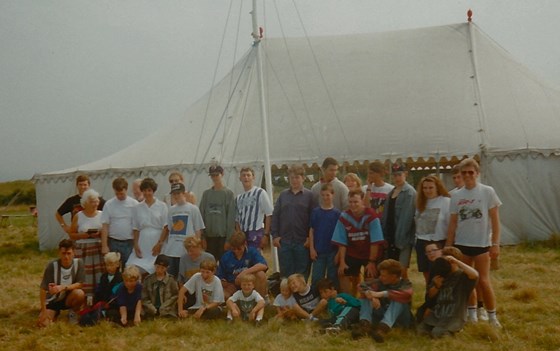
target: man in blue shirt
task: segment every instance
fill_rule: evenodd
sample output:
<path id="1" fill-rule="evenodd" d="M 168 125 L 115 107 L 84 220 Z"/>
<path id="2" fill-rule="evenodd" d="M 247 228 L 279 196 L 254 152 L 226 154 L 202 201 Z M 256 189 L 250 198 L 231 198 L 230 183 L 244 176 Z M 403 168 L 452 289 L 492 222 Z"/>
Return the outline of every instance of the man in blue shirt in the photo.
<path id="1" fill-rule="evenodd" d="M 272 235 L 274 239 L 273 243 L 278 249 L 280 272 L 283 277 L 288 277 L 293 274 L 297 273 L 301 274 L 307 279 L 309 275 L 310 261 L 309 251 L 305 244 L 309 232 L 310 216 L 312 211 L 317 205 L 312 192 L 303 186 L 305 171 L 303 166 L 297 165 L 289 167 L 288 174 L 290 188 L 281 192 L 275 204 L 272 219 Z"/>

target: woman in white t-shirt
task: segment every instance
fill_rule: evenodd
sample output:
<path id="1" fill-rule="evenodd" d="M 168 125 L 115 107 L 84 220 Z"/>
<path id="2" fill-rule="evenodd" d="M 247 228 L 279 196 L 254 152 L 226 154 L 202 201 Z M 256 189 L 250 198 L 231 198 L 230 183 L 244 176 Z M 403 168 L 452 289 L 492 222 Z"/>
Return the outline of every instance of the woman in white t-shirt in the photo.
<path id="1" fill-rule="evenodd" d="M 449 218 L 449 211 L 450 195 L 441 181 L 437 176 L 430 175 L 421 179 L 417 187 L 417 195 L 415 219 L 416 229 L 416 248 L 418 270 L 423 273 L 427 285 L 429 282 L 430 261 L 427 256 L 425 250 L 426 245 L 434 243 L 440 248 L 444 245 L 447 237 L 447 233 Z"/>
<path id="2" fill-rule="evenodd" d="M 479 279 L 477 289 L 481 291 L 488 316 L 489 323 L 495 327 L 502 328 L 496 317 L 496 301 L 490 278 L 490 258 L 497 259 L 500 252 L 500 232 L 499 207 L 502 203 L 492 187 L 479 183 L 477 179 L 480 173 L 478 164 L 473 158 L 467 158 L 460 163 L 461 173 L 464 183 L 464 187 L 452 194 L 450 209 L 450 219 L 446 246 L 453 245 L 461 250 L 463 254 L 463 261 L 467 264 L 473 266 L 479 272 Z M 477 313 L 476 294 L 472 295 L 469 301 L 468 311 L 470 321 L 477 321 Z"/>

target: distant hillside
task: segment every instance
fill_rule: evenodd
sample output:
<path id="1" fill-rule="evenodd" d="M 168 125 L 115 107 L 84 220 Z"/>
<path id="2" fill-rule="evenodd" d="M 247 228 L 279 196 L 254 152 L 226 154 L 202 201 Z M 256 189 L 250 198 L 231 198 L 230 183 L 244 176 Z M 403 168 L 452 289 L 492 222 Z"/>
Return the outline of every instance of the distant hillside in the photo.
<path id="1" fill-rule="evenodd" d="M 0 206 L 4 206 L 8 205 L 13 198 L 16 197 L 12 203 L 13 205 L 24 204 L 28 204 L 30 205 L 35 204 L 36 200 L 35 193 L 35 186 L 31 181 L 27 180 L 18 180 L 16 181 L 4 182 L 0 182 Z"/>

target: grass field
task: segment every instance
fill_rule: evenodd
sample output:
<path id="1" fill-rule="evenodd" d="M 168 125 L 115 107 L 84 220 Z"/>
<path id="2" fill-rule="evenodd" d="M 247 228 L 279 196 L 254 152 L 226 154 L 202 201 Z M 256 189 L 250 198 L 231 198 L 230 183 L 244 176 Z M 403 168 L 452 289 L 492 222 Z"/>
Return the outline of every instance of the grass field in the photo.
<path id="1" fill-rule="evenodd" d="M 560 350 L 560 308 L 557 278 L 560 274 L 560 246 L 557 240 L 531 245 L 527 244 L 503 248 L 499 270 L 492 273 L 498 301 L 498 313 L 504 328 L 498 332 L 482 322 L 477 325 L 469 325 L 454 337 L 441 340 L 432 340 L 417 336 L 411 331 L 392 330 L 384 344 L 375 344 L 370 339 L 352 340 L 347 332 L 337 336 L 320 335 L 316 326 L 301 322 L 289 324 L 269 323 L 259 328 L 243 323 L 228 325 L 224 321 L 198 322 L 191 319 L 178 321 L 162 320 L 142 322 L 140 326 L 131 328 L 121 328 L 106 322 L 94 327 L 84 328 L 67 324 L 65 318 L 46 329 L 38 329 L 35 325 L 39 310 L 39 285 L 44 267 L 49 260 L 55 257 L 55 252 L 39 252 L 35 228 L 24 220 L 6 228 L 0 228 L 0 273 L 2 288 L 0 294 L 0 350 L 159 350 L 164 349 L 229 350 L 338 350 L 348 349 L 373 350 Z M 413 268 L 410 274 L 415 287 L 414 306 L 419 306 L 423 293 L 422 275 Z"/>

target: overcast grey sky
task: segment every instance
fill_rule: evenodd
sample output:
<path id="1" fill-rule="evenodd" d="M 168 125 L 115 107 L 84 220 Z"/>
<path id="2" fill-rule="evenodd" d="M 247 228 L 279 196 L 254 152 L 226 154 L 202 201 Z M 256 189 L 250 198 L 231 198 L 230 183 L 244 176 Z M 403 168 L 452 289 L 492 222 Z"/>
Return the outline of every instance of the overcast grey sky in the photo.
<path id="1" fill-rule="evenodd" d="M 211 87 L 216 67 L 218 80 L 251 45 L 250 0 L 95 0 L 0 0 L 0 181 L 31 178 L 34 174 L 77 166 L 111 154 L 156 130 L 159 126 L 175 121 L 183 115 L 185 110 Z M 299 20 L 300 15 L 309 36 L 386 31 L 465 22 L 467 8 L 472 8 L 477 25 L 518 60 L 542 78 L 560 88 L 560 1 L 552 0 L 308 0 L 258 0 L 260 25 L 265 27 L 265 36 L 277 37 L 282 35 L 281 26 L 286 36 L 304 36 L 304 31 Z M 222 55 L 218 63 L 219 51 L 223 42 Z"/>

